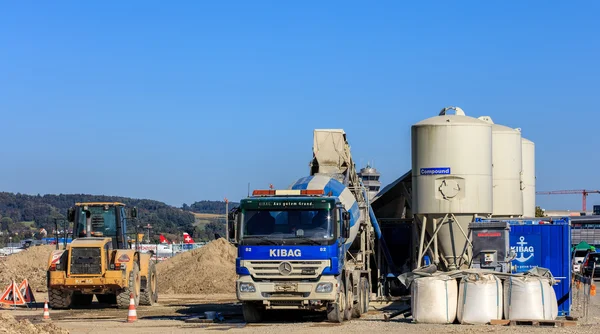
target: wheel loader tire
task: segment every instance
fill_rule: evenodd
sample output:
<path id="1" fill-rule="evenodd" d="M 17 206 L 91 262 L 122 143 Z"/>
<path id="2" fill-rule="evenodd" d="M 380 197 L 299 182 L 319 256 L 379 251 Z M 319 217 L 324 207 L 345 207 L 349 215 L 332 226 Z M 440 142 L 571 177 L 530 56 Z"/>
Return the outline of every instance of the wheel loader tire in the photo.
<path id="1" fill-rule="evenodd" d="M 97 294 L 96 297 L 99 303 L 104 304 L 113 305 L 117 303 L 116 295 L 114 294 Z"/>
<path id="2" fill-rule="evenodd" d="M 257 323 L 262 322 L 264 309 L 260 308 L 256 303 L 248 302 L 244 302 L 242 305 L 242 309 L 243 313 L 244 321 L 248 323 Z"/>
<path id="3" fill-rule="evenodd" d="M 128 287 L 120 291 L 117 295 L 117 307 L 120 309 L 128 309 L 130 302 L 130 293 L 133 293 L 136 308 L 139 304 L 140 296 L 140 281 L 141 281 L 139 269 L 139 265 L 134 262 L 133 268 L 130 274 L 129 278 Z"/>
<path id="4" fill-rule="evenodd" d="M 72 306 L 75 307 L 87 307 L 91 305 L 93 299 L 93 295 L 91 294 L 86 294 L 74 293 L 72 297 Z"/>
<path id="5" fill-rule="evenodd" d="M 158 298 L 157 281 L 156 270 L 154 262 L 150 261 L 148 269 L 148 274 L 146 286 L 145 291 L 140 293 L 140 305 L 144 305 L 151 306 L 157 302 Z"/>
<path id="6" fill-rule="evenodd" d="M 71 307 L 72 299 L 72 292 L 68 291 L 65 291 L 57 289 L 50 288 L 48 292 L 49 298 L 49 306 L 53 309 L 67 309 Z"/>
<path id="7" fill-rule="evenodd" d="M 336 323 L 342 323 L 344 319 L 344 311 L 346 307 L 346 297 L 343 288 L 338 294 L 336 303 L 331 303 L 328 307 L 327 311 L 327 315 L 328 321 Z"/>

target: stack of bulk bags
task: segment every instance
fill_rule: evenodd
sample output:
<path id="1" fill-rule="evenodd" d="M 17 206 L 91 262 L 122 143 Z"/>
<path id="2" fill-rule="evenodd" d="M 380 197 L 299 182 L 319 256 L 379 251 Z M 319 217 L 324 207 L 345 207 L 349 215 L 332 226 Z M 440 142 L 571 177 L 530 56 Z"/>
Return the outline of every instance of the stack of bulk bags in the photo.
<path id="1" fill-rule="evenodd" d="M 517 320 L 521 319 L 536 320 L 555 320 L 558 315 L 558 308 L 556 295 L 551 283 L 550 279 L 542 277 L 524 276 L 522 277 L 509 277 L 504 282 L 505 303 L 504 308 L 505 318 L 509 320 Z"/>
<path id="2" fill-rule="evenodd" d="M 412 282 L 411 293 L 411 303 L 413 319 L 417 323 L 444 324 L 448 324 L 453 323 L 456 317 L 457 305 L 457 283 L 455 279 L 445 275 L 417 278 Z"/>
<path id="3" fill-rule="evenodd" d="M 503 313 L 503 290 L 501 280 L 493 274 L 475 273 L 463 277 L 460 284 L 458 302 L 458 319 L 461 324 L 487 324 L 493 319 L 502 319 Z"/>

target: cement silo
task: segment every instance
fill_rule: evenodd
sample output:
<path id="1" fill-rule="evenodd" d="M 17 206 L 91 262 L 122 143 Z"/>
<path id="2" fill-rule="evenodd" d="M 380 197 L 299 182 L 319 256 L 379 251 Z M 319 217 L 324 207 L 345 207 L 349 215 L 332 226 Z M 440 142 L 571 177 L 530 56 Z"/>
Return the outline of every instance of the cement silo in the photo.
<path id="1" fill-rule="evenodd" d="M 535 166 L 535 144 L 531 141 L 525 138 L 522 138 L 522 181 L 523 211 L 523 215 L 526 217 L 535 217 L 535 203 L 536 197 L 535 192 L 536 187 Z"/>
<path id="2" fill-rule="evenodd" d="M 419 122 L 411 127 L 412 143 L 412 208 L 418 226 L 426 226 L 420 230 L 420 248 L 417 264 L 421 263 L 422 256 L 430 249 L 434 262 L 438 262 L 448 270 L 467 266 L 471 257 L 471 251 L 467 242 L 468 225 L 477 215 L 487 216 L 491 214 L 493 206 L 492 181 L 492 125 L 476 118 L 466 116 L 462 109 L 455 107 L 449 107 L 442 110 L 439 115 Z M 455 109 L 455 115 L 447 114 L 449 109 Z"/>
<path id="3" fill-rule="evenodd" d="M 492 161 L 493 167 L 492 171 L 493 175 L 493 210 L 492 215 L 496 217 L 514 217 L 523 215 L 523 194 L 521 188 L 522 154 L 522 150 L 521 133 L 519 129 L 515 129 L 494 123 L 491 117 L 487 116 L 483 116 L 478 118 L 492 124 Z"/>

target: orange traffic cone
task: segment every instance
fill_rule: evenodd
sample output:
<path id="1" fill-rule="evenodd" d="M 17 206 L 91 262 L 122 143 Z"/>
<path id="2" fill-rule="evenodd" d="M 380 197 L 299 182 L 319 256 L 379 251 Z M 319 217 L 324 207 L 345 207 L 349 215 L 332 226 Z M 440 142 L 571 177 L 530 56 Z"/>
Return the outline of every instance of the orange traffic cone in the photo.
<path id="1" fill-rule="evenodd" d="M 590 290 L 590 294 L 591 296 L 595 296 L 596 294 L 596 288 L 595 284 L 591 284 Z"/>
<path id="2" fill-rule="evenodd" d="M 50 318 L 48 304 L 47 297 L 45 300 L 43 315 L 43 320 L 50 320 Z"/>
<path id="3" fill-rule="evenodd" d="M 130 302 L 127 320 L 128 323 L 131 323 L 137 321 L 137 315 L 135 306 L 135 302 L 134 297 L 132 292 L 130 295 Z"/>

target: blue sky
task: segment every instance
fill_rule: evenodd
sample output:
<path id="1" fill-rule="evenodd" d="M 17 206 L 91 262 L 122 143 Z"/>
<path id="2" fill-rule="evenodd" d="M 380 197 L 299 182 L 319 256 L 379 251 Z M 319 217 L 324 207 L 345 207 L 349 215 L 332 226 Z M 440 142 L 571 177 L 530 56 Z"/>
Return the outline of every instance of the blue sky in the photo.
<path id="1" fill-rule="evenodd" d="M 249 181 L 252 188 L 284 187 L 308 173 L 314 128 L 345 128 L 358 165 L 373 160 L 386 184 L 410 169 L 410 124 L 432 116 L 445 106 L 458 105 L 471 116 L 490 115 L 496 123 L 522 128 L 523 136 L 537 143 L 537 190 L 600 188 L 596 171 L 600 114 L 597 110 L 600 46 L 597 15 L 600 5 L 592 1 L 575 3 L 545 1 L 509 2 L 420 2 L 412 4 L 397 1 L 361 2 L 202 1 L 40 2 L 17 1 L 0 4 L 0 176 L 0 190 L 27 193 L 97 193 L 157 199 L 177 206 L 200 199 L 243 198 Z M 543 208 L 580 209 L 581 198 L 576 195 L 538 196 L 538 202 Z M 590 195 L 589 204 L 600 203 L 600 195 Z"/>

